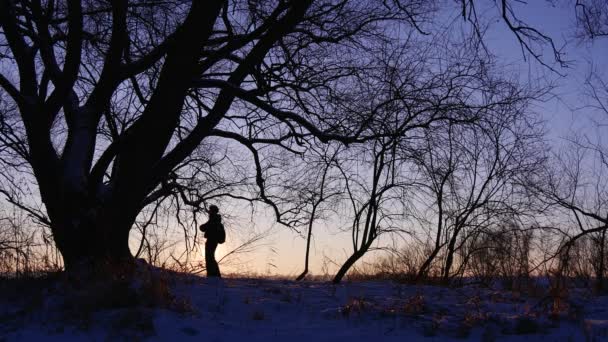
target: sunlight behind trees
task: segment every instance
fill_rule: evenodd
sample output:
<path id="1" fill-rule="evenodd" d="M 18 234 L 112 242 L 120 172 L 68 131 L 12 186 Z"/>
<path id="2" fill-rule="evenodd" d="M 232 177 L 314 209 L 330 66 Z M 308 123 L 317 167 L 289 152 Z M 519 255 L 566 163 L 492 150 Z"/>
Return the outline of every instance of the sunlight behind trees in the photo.
<path id="1" fill-rule="evenodd" d="M 600 136 L 607 113 L 606 63 L 595 59 L 606 45 L 606 4 L 593 0 L 526 4 L 513 1 L 354 1 L 83 2 L 2 1 L 0 24 L 0 179 L 5 223 L 0 230 L 3 273 L 22 272 L 26 262 L 32 270 L 61 268 L 103 274 L 102 269 L 129 269 L 138 257 L 153 265 L 194 273 L 203 273 L 200 226 L 211 203 L 219 206 L 225 218 L 229 241 L 219 249 L 219 258 L 236 273 L 286 274 L 295 278 L 324 273 L 338 282 L 355 268 L 389 260 L 402 260 L 395 270 L 416 279 L 440 277 L 445 284 L 473 274 L 573 272 L 567 261 L 586 243 L 597 247 L 587 257 L 600 284 L 605 274 L 605 145 Z M 510 260 L 484 265 L 479 264 L 498 250 L 514 257 L 520 267 L 507 264 Z M 599 126 L 599 131 L 568 131 L 586 124 Z M 566 16 L 539 19 L 540 11 Z"/>

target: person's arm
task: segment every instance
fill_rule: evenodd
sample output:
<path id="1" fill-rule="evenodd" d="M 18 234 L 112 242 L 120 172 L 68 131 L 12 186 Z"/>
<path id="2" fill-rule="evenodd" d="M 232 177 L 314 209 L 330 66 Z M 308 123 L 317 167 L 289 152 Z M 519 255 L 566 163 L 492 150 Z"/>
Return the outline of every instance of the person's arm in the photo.
<path id="1" fill-rule="evenodd" d="M 207 230 L 209 222 L 207 222 L 202 224 L 201 224 L 199 228 L 202 232 L 205 232 Z"/>

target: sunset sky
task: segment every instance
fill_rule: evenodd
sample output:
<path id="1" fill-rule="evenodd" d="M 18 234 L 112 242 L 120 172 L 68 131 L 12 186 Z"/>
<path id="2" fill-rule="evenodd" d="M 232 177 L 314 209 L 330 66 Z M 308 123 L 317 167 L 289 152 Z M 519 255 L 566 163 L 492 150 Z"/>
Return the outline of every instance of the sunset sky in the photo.
<path id="1" fill-rule="evenodd" d="M 608 44 L 581 42 L 574 37 L 574 11 L 570 6 L 550 6 L 546 1 L 531 1 L 527 4 L 515 6 L 521 19 L 532 25 L 553 38 L 556 46 L 562 47 L 569 64 L 565 69 L 554 63 L 552 52 L 545 47 L 542 59 L 549 65 L 555 68 L 555 72 L 524 55 L 516 39 L 503 22 L 495 17 L 484 39 L 490 51 L 495 54 L 499 65 L 503 65 L 506 72 L 518 76 L 522 83 L 530 82 L 534 85 L 553 83 L 554 89 L 544 100 L 533 103 L 532 108 L 545 122 L 548 141 L 556 152 L 565 139 L 576 132 L 583 132 L 593 140 L 599 137 L 594 119 L 603 119 L 585 107 L 584 87 L 585 79 L 592 67 L 601 74 L 608 73 L 606 59 L 600 56 L 608 56 Z M 219 246 L 218 259 L 252 234 L 264 232 L 266 237 L 257 243 L 254 251 L 240 255 L 228 265 L 224 266 L 227 273 L 231 272 L 288 275 L 295 276 L 303 270 L 305 246 L 304 230 L 299 234 L 275 223 L 273 212 L 258 203 L 253 215 L 251 207 L 242 203 L 236 203 L 219 208 L 230 219 L 225 222 L 228 238 L 227 243 Z M 318 222 L 314 225 L 310 265 L 312 274 L 333 273 L 352 252 L 350 231 L 340 231 L 349 224 L 340 217 L 333 216 L 327 220 Z M 459 12 L 455 11 L 446 16 L 455 28 L 466 27 Z M 380 236 L 375 246 L 381 248 L 395 244 L 388 236 Z M 176 241 L 184 238 L 179 229 L 167 229 L 169 236 Z M 479 13 L 497 15 L 496 7 L 478 8 Z M 381 254 L 370 252 L 363 258 L 363 262 L 371 260 Z M 415 227 L 406 227 L 412 234 L 420 234 Z M 202 261 L 202 251 L 195 257 Z M 417 237 L 424 239 L 423 234 Z"/>

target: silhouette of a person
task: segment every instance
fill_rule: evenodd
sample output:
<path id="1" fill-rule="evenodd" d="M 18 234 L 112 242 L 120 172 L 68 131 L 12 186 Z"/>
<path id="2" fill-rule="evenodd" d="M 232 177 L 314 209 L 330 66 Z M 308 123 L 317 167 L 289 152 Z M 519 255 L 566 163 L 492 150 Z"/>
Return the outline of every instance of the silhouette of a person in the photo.
<path id="1" fill-rule="evenodd" d="M 206 239 L 205 246 L 205 257 L 207 276 L 210 277 L 221 277 L 219 266 L 215 258 L 215 252 L 218 245 L 218 233 L 222 228 L 221 217 L 219 213 L 219 209 L 216 205 L 211 205 L 208 210 L 209 216 L 209 220 L 200 226 L 200 230 L 203 232 Z"/>

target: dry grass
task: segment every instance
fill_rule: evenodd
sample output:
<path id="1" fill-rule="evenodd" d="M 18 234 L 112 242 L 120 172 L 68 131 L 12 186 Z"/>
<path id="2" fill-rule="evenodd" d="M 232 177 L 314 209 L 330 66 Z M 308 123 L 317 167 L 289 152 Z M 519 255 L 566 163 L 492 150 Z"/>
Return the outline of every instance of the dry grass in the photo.
<path id="1" fill-rule="evenodd" d="M 371 302 L 367 301 L 361 297 L 354 297 L 349 299 L 347 303 L 339 309 L 340 313 L 345 317 L 349 317 L 356 314 L 361 314 L 366 312 L 370 310 L 373 306 Z"/>

